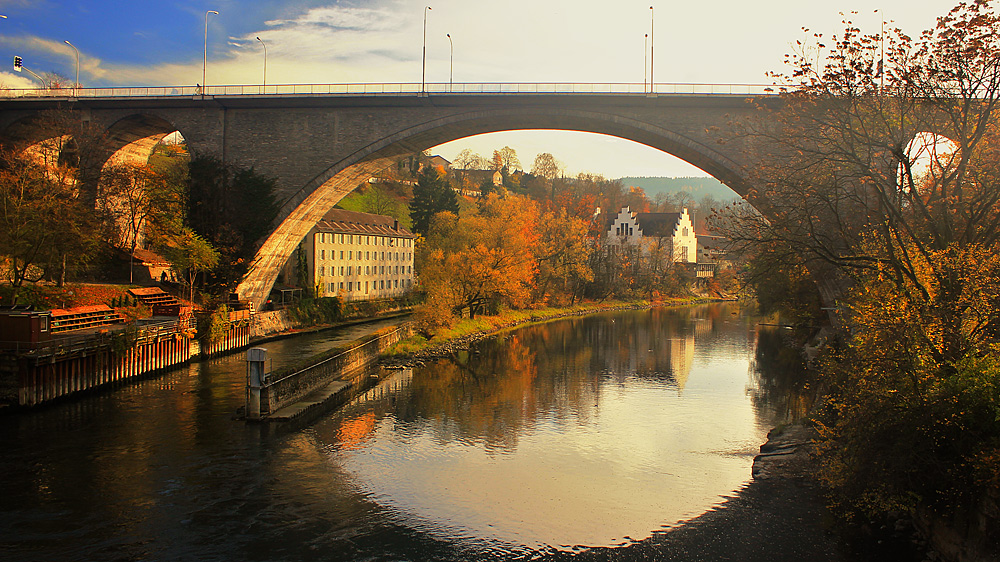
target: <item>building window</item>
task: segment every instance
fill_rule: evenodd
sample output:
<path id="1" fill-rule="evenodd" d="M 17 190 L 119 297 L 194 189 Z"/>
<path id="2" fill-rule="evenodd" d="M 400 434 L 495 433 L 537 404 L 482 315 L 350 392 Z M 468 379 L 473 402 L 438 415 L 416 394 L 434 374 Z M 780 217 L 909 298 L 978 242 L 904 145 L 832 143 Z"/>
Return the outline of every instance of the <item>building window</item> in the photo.
<path id="1" fill-rule="evenodd" d="M 353 275 L 353 266 L 348 266 L 348 272 L 347 272 L 349 276 L 352 275 Z"/>
<path id="2" fill-rule="evenodd" d="M 365 258 L 366 260 L 370 259 L 370 252 L 365 251 Z"/>
<path id="3" fill-rule="evenodd" d="M 320 258 L 321 260 L 325 260 L 325 250 L 321 250 L 320 254 Z"/>
<path id="4" fill-rule="evenodd" d="M 370 275 L 370 266 L 365 266 L 365 273 L 366 275 Z"/>
<path id="5" fill-rule="evenodd" d="M 319 269 L 319 276 L 324 276 L 325 272 L 325 269 L 322 265 Z"/>
<path id="6" fill-rule="evenodd" d="M 340 253 L 340 259 L 343 260 L 344 258 L 344 251 L 341 250 Z"/>
<path id="7" fill-rule="evenodd" d="M 348 251 L 348 260 L 352 259 L 352 251 Z"/>
<path id="8" fill-rule="evenodd" d="M 380 287 L 383 291 L 385 288 L 385 283 L 383 279 L 381 282 L 380 280 Z"/>
<path id="9" fill-rule="evenodd" d="M 339 275 L 342 276 L 344 275 L 344 267 L 342 266 L 340 266 L 339 271 Z"/>
<path id="10" fill-rule="evenodd" d="M 344 236 L 345 235 L 341 234 L 339 236 L 339 241 L 340 243 L 344 243 Z"/>
<path id="11" fill-rule="evenodd" d="M 343 290 L 344 286 L 344 282 L 339 282 L 339 289 L 342 290 Z"/>
<path id="12" fill-rule="evenodd" d="M 349 282 L 351 281 L 347 282 L 347 291 L 349 292 L 353 290 L 353 282 Z"/>
<path id="13" fill-rule="evenodd" d="M 369 282 L 367 281 L 365 281 L 365 288 L 364 290 L 367 295 L 369 292 Z"/>
<path id="14" fill-rule="evenodd" d="M 348 238 L 347 243 L 349 244 L 353 244 L 353 235 L 348 235 Z"/>
<path id="15" fill-rule="evenodd" d="M 400 288 L 399 287 L 399 282 L 398 280 L 394 280 L 394 284 L 396 289 Z"/>
<path id="16" fill-rule="evenodd" d="M 682 232 L 682 236 L 687 237 L 688 235 L 688 229 L 689 228 L 685 227 Z"/>
<path id="17" fill-rule="evenodd" d="M 380 275 L 384 275 L 385 273 L 385 266 L 383 265 L 384 266 L 380 266 Z"/>

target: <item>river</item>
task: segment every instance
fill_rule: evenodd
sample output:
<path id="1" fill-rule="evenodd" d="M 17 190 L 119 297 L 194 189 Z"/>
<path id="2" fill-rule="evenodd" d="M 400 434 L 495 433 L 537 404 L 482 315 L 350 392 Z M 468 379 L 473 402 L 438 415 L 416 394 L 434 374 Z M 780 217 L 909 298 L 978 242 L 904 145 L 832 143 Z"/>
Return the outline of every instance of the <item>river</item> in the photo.
<path id="1" fill-rule="evenodd" d="M 189 365 L 146 380 L 29 412 L 0 417 L 0 498 L 0 560 L 418 560 L 521 559 L 638 542 L 709 510 L 748 481 L 752 459 L 768 430 L 806 407 L 785 373 L 773 368 L 759 344 L 761 329 L 735 306 L 721 305 L 609 313 L 549 322 L 506 332 L 450 359 L 383 374 L 381 384 L 303 430 L 287 431 L 278 426 L 246 424 L 233 415 L 243 400 L 245 373 L 243 353 Z M 377 324 L 265 343 L 276 367 L 376 330 Z"/>

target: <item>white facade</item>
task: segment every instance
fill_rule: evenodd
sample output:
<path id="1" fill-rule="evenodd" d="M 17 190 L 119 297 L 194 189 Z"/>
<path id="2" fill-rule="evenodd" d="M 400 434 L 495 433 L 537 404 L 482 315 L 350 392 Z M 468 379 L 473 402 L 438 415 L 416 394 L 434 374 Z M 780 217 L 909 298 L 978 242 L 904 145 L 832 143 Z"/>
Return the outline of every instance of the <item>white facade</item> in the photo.
<path id="1" fill-rule="evenodd" d="M 390 217 L 333 209 L 310 231 L 304 242 L 311 280 L 317 296 L 338 297 L 345 301 L 376 299 L 400 296 L 413 288 L 415 276 L 413 269 L 413 244 L 415 236 Z"/>
<path id="2" fill-rule="evenodd" d="M 631 211 L 629 207 L 623 207 L 611 223 L 606 233 L 609 244 L 639 246 L 648 252 L 656 243 L 670 248 L 673 263 L 697 263 L 697 240 L 691 218 L 686 207 L 681 213 L 636 213 Z"/>

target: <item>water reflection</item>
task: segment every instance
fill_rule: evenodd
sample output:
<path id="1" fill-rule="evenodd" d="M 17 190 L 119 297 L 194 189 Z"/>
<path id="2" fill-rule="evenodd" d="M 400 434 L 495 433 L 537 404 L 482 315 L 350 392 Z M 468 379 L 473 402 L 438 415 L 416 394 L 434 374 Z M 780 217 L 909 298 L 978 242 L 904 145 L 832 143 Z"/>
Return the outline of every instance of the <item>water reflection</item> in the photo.
<path id="1" fill-rule="evenodd" d="M 729 307 L 714 306 L 685 309 L 616 313 L 560 321 L 513 331 L 444 360 L 395 375 L 337 414 L 314 428 L 320 441 L 329 444 L 331 465 L 350 474 L 357 490 L 391 511 L 403 524 L 480 549 L 567 549 L 577 545 L 606 546 L 642 539 L 681 520 L 698 515 L 747 480 L 752 459 L 768 428 L 757 421 L 758 410 L 747 396 L 747 376 L 755 339 L 752 324 Z"/>
<path id="2" fill-rule="evenodd" d="M 232 419 L 244 396 L 245 365 L 242 354 L 187 366 L 144 381 L 17 416 L 0 416 L 0 545 L 2 560 L 427 560 L 512 559 L 579 545 L 612 545 L 640 539 L 704 511 L 748 479 L 751 459 L 767 430 L 783 416 L 801 410 L 793 373 L 772 361 L 771 339 L 762 333 L 734 307 L 714 305 L 687 309 L 627 312 L 553 322 L 510 332 L 449 360 L 393 374 L 367 394 L 305 431 L 282 432 Z M 361 334 L 319 334 L 266 344 L 276 366 Z"/>

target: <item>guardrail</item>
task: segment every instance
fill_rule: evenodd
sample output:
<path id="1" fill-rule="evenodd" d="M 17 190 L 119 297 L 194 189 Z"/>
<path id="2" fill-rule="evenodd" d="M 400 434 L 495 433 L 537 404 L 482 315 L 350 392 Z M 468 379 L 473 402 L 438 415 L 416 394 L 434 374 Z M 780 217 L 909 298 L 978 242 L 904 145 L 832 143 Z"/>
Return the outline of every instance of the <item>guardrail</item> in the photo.
<path id="1" fill-rule="evenodd" d="M 430 83 L 422 85 L 418 83 L 293 84 L 257 85 L 161 86 L 91 88 L 58 88 L 0 89 L 0 98 L 16 99 L 69 98 L 202 97 L 255 96 L 393 96 L 471 94 L 593 94 L 641 96 L 652 95 L 776 95 L 783 86 L 757 84 L 656 83 L 651 94 L 649 85 L 640 83 L 568 83 L 562 82 L 516 83 L 485 82 L 481 83 Z"/>
<path id="2" fill-rule="evenodd" d="M 194 329 L 196 321 L 192 318 L 177 320 L 141 322 L 127 325 L 123 324 L 107 325 L 101 329 L 105 331 L 82 334 L 56 334 L 51 341 L 35 342 L 0 341 L 0 352 L 10 353 L 38 358 L 67 354 L 95 349 L 110 345 L 114 335 L 134 326 L 136 343 L 142 343 L 162 337 Z"/>

